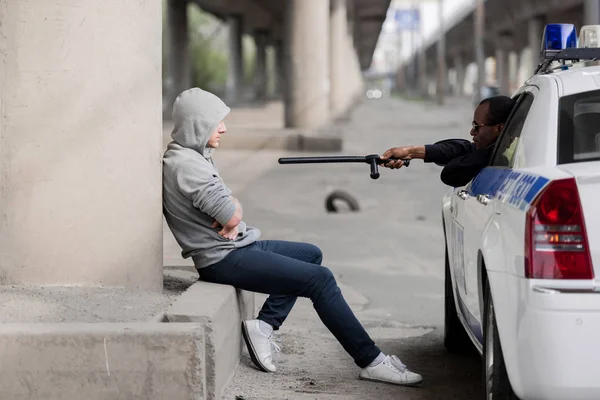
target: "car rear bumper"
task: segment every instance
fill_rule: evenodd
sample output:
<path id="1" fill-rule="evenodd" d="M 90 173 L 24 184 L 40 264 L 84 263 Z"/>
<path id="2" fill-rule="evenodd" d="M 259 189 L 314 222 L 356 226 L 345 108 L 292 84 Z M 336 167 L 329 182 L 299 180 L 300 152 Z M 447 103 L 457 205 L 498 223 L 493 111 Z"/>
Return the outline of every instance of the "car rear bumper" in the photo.
<path id="1" fill-rule="evenodd" d="M 542 291 L 536 281 L 510 276 L 505 283 L 516 289 L 514 301 L 500 302 L 508 308 L 500 311 L 503 317 L 498 318 L 500 337 L 509 376 L 514 390 L 523 399 L 562 400 L 566 399 L 575 400 L 600 399 L 600 292 L 577 293 L 562 291 Z M 491 288 L 497 310 L 499 305 L 496 299 L 502 292 L 495 293 Z"/>

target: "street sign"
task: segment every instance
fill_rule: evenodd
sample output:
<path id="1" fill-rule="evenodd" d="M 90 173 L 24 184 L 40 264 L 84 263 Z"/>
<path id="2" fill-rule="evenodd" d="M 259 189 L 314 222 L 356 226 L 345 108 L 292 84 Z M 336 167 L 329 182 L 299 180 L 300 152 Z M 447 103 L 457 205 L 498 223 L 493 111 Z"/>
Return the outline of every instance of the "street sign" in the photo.
<path id="1" fill-rule="evenodd" d="M 396 27 L 397 31 L 404 30 L 415 30 L 419 27 L 420 19 L 420 9 L 395 9 L 394 20 Z"/>

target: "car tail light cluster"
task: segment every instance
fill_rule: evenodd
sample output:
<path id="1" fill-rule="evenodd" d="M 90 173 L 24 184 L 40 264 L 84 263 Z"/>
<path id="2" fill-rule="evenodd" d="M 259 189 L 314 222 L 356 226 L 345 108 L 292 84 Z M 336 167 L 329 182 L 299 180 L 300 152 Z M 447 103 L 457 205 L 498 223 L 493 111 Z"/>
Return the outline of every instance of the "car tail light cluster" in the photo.
<path id="1" fill-rule="evenodd" d="M 570 178 L 561 180 L 552 181 L 535 200 L 528 211 L 526 225 L 525 274 L 526 278 L 545 279 L 593 279 L 592 265 L 581 203 L 575 179 Z"/>

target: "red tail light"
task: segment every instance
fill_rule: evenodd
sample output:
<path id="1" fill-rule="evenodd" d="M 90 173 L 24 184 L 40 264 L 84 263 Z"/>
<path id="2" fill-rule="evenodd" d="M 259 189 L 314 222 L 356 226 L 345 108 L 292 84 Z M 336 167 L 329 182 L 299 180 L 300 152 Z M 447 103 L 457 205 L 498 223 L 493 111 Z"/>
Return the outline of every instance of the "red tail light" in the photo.
<path id="1" fill-rule="evenodd" d="M 551 182 L 534 201 L 527 214 L 525 241 L 525 274 L 526 278 L 545 279 L 593 279 L 593 272 L 582 208 L 575 179 L 570 178 Z"/>

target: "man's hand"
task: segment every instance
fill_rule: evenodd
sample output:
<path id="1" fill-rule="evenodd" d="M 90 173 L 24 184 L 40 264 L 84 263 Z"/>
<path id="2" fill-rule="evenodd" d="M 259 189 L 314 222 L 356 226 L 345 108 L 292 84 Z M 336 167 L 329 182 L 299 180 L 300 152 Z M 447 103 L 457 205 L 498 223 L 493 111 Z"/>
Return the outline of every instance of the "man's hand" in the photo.
<path id="1" fill-rule="evenodd" d="M 221 228 L 221 229 L 218 233 L 218 234 L 227 239 L 231 240 L 235 240 L 237 237 L 239 233 L 238 226 L 236 226 L 232 228 L 223 228 L 221 224 L 217 221 L 216 221 L 212 224 L 212 228 Z"/>
<path id="2" fill-rule="evenodd" d="M 235 240 L 237 237 L 239 233 L 238 228 L 238 226 L 236 226 L 232 228 L 224 228 L 219 232 L 217 233 L 223 237 L 230 240 Z"/>
<path id="3" fill-rule="evenodd" d="M 403 165 L 402 159 L 406 159 L 410 160 L 416 158 L 421 159 L 425 159 L 425 146 L 403 146 L 401 147 L 396 147 L 389 149 L 382 155 L 379 157 L 383 160 L 387 160 L 391 158 L 395 159 L 382 164 L 385 168 L 396 169 L 401 168 Z"/>
<path id="4" fill-rule="evenodd" d="M 387 160 L 391 158 L 395 158 L 397 160 L 390 160 L 382 165 L 387 168 L 394 169 L 398 169 L 402 167 L 403 163 L 402 159 L 411 159 L 409 149 L 410 147 L 407 146 L 403 147 L 397 147 L 389 149 L 380 157 L 383 160 Z"/>

